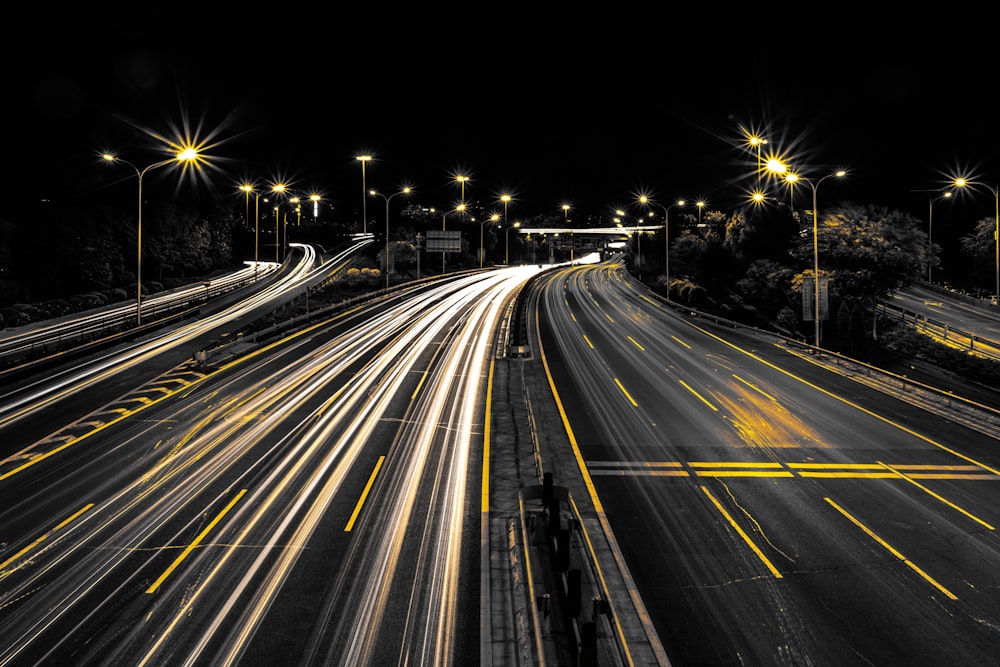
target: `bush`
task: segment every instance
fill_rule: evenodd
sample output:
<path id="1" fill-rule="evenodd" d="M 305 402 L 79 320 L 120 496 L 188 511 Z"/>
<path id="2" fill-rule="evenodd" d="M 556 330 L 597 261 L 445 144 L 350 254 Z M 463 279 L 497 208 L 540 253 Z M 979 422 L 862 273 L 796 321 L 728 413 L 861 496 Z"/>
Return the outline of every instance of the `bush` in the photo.
<path id="1" fill-rule="evenodd" d="M 912 356 L 949 371 L 967 380 L 990 386 L 1000 386 L 1000 362 L 978 356 L 966 351 L 960 350 L 941 343 L 926 335 L 920 333 L 907 325 L 897 323 L 894 327 L 880 332 L 879 341 L 887 348 L 902 355 Z"/>

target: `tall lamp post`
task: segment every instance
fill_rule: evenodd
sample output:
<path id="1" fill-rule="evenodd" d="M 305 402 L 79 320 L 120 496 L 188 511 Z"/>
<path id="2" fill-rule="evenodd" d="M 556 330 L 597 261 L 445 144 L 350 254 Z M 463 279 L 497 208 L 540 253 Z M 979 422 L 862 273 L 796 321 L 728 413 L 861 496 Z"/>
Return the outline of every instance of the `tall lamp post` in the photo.
<path id="1" fill-rule="evenodd" d="M 280 207 L 276 197 L 274 206 L 275 216 L 275 263 L 280 263 L 279 254 L 280 245 L 279 216 L 279 211 Z M 283 183 L 279 183 L 272 186 L 272 192 L 279 194 L 283 194 L 287 192 L 287 185 Z"/>
<path id="2" fill-rule="evenodd" d="M 520 228 L 521 224 L 520 222 L 516 222 L 506 228 L 505 233 L 505 265 L 509 265 L 509 234 L 510 230 L 516 228 Z"/>
<path id="3" fill-rule="evenodd" d="M 368 191 L 369 195 L 382 198 L 385 202 L 385 246 L 384 250 L 385 272 L 385 288 L 389 289 L 389 202 L 395 197 L 401 195 L 409 195 L 412 191 L 410 187 L 403 187 L 400 191 L 388 196 L 385 195 L 373 189 Z"/>
<path id="4" fill-rule="evenodd" d="M 659 207 L 664 213 L 665 252 L 665 264 L 664 268 L 665 284 L 668 291 L 668 299 L 669 297 L 669 235 L 669 213 L 671 209 L 685 206 L 686 201 L 682 199 L 678 199 L 675 203 L 665 206 L 657 203 L 650 199 L 645 195 L 639 196 L 639 202 L 644 205 L 653 205 Z"/>
<path id="5" fill-rule="evenodd" d="M 928 197 L 928 235 L 927 252 L 928 274 L 927 283 L 932 283 L 932 254 L 933 250 L 932 239 L 933 217 L 933 210 L 934 202 L 940 199 L 950 198 L 953 194 L 951 190 L 943 192 L 934 188 L 929 190 L 915 190 L 912 192 L 925 192 L 938 193 L 937 197 L 932 195 Z"/>
<path id="6" fill-rule="evenodd" d="M 367 215 L 366 211 L 367 199 L 366 174 L 366 164 L 374 158 L 370 155 L 364 154 L 355 157 L 356 161 L 361 162 L 362 172 L 362 183 L 363 205 L 362 218 L 363 216 L 363 225 L 362 232 L 366 234 L 367 232 Z"/>
<path id="7" fill-rule="evenodd" d="M 134 170 L 138 179 L 138 205 L 137 228 L 137 289 L 136 304 L 137 326 L 141 325 L 142 253 L 142 216 L 143 206 L 142 185 L 145 174 L 151 170 L 174 163 L 188 163 L 195 162 L 200 156 L 195 148 L 185 148 L 176 152 L 173 157 L 149 165 L 141 170 L 133 164 L 110 153 L 103 154 L 102 158 L 107 161 L 125 164 Z"/>
<path id="8" fill-rule="evenodd" d="M 996 303 L 1000 306 L 1000 188 L 987 186 L 985 184 L 967 180 L 964 178 L 955 178 L 953 181 L 953 186 L 962 188 L 975 185 L 979 185 L 987 188 L 995 196 L 995 220 L 994 239 L 996 252 L 995 253 L 995 268 L 996 272 L 995 297 Z"/>
<path id="9" fill-rule="evenodd" d="M 817 193 L 819 185 L 828 178 L 843 178 L 847 171 L 839 170 L 821 177 L 816 183 L 795 173 L 788 173 L 785 177 L 786 182 L 792 184 L 802 181 L 808 184 L 812 190 L 813 238 L 814 272 L 814 302 L 813 306 L 814 326 L 814 346 L 820 349 L 820 287 L 818 253 L 818 224 Z"/>
<path id="10" fill-rule="evenodd" d="M 480 268 L 483 268 L 484 264 L 484 226 L 487 220 L 483 220 L 480 224 L 480 236 L 479 259 Z M 495 223 L 499 223 L 501 218 L 499 214 L 493 213 L 487 221 Z"/>

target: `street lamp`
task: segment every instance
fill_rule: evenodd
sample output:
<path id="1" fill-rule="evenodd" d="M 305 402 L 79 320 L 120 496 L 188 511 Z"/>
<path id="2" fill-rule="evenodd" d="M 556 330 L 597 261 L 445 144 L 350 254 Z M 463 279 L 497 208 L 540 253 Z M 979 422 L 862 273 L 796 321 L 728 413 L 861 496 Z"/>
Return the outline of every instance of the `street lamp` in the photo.
<path id="1" fill-rule="evenodd" d="M 484 262 L 484 225 L 487 220 L 483 220 L 480 224 L 480 243 L 479 252 L 480 268 L 483 268 Z M 501 216 L 495 213 L 489 217 L 488 221 L 499 224 Z"/>
<path id="2" fill-rule="evenodd" d="M 442 218 L 442 232 L 446 231 L 446 220 L 448 213 L 455 212 L 464 213 L 466 206 L 464 202 L 457 205 L 455 209 L 444 212 Z M 444 274 L 446 270 L 446 252 L 442 249 L 442 274 Z M 446 242 L 443 238 L 441 242 Z"/>
<path id="3" fill-rule="evenodd" d="M 953 191 L 942 191 L 933 189 L 931 190 L 913 190 L 913 192 L 926 192 L 939 193 L 937 197 L 932 195 L 928 197 L 929 214 L 928 219 L 928 236 L 927 251 L 928 273 L 927 283 L 932 283 L 932 255 L 933 249 L 932 240 L 933 208 L 934 202 L 938 200 L 952 197 Z"/>
<path id="4" fill-rule="evenodd" d="M 504 207 L 503 220 L 503 224 L 505 225 L 507 224 L 507 220 L 508 204 L 512 199 L 511 195 L 507 194 L 502 194 L 500 197 L 501 202 L 502 202 Z"/>
<path id="5" fill-rule="evenodd" d="M 510 230 L 516 228 L 520 228 L 521 224 L 520 222 L 516 222 L 506 228 L 505 233 L 505 265 L 509 265 L 509 234 Z"/>
<path id="6" fill-rule="evenodd" d="M 367 217 L 366 210 L 367 198 L 366 175 L 366 163 L 371 161 L 374 158 L 370 155 L 365 154 L 356 156 L 355 159 L 361 163 L 362 171 L 362 183 L 363 205 L 363 210 L 362 214 L 363 218 L 363 227 L 362 232 L 367 234 Z"/>
<path id="7" fill-rule="evenodd" d="M 275 215 L 275 263 L 279 263 L 280 236 L 279 225 L 279 205 L 276 198 L 274 207 Z M 283 183 L 279 183 L 272 186 L 272 191 L 277 194 L 283 194 L 287 192 L 287 185 Z"/>
<path id="8" fill-rule="evenodd" d="M 465 203 L 465 184 L 469 179 L 469 177 L 460 174 L 455 176 L 455 180 L 460 183 L 461 189 L 461 195 L 460 202 L 463 206 Z"/>
<path id="9" fill-rule="evenodd" d="M 767 144 L 767 140 L 753 133 L 748 132 L 744 130 L 747 140 L 747 144 L 751 149 L 756 151 L 757 163 L 756 175 L 757 183 L 757 189 L 760 190 L 761 176 L 763 170 L 762 165 L 761 150 L 761 146 Z"/>
<path id="10" fill-rule="evenodd" d="M 669 298 L 669 288 L 670 284 L 669 279 L 669 211 L 674 208 L 683 207 L 686 203 L 684 199 L 679 199 L 674 203 L 668 206 L 664 206 L 653 201 L 645 195 L 641 195 L 639 198 L 640 203 L 644 205 L 652 205 L 657 206 L 663 210 L 664 214 L 665 252 L 665 263 L 664 272 L 668 298 Z"/>
<path id="11" fill-rule="evenodd" d="M 142 282 L 141 278 L 142 260 L 142 212 L 143 208 L 142 185 L 144 175 L 150 170 L 175 163 L 189 163 L 197 161 L 200 156 L 195 148 L 187 147 L 176 151 L 173 157 L 149 165 L 141 170 L 133 164 L 112 154 L 106 153 L 102 155 L 103 159 L 110 162 L 119 162 L 127 165 L 135 171 L 138 179 L 138 206 L 137 229 L 137 291 L 136 304 L 137 326 L 141 325 L 141 294 Z"/>
<path id="12" fill-rule="evenodd" d="M 385 221 L 385 248 L 384 252 L 385 256 L 384 260 L 385 264 L 385 288 L 389 289 L 389 204 L 392 198 L 401 195 L 409 195 L 412 191 L 410 187 L 403 187 L 400 191 L 388 196 L 380 193 L 373 189 L 368 191 L 368 195 L 380 197 L 385 201 L 386 212 Z"/>
<path id="13" fill-rule="evenodd" d="M 996 251 L 995 255 L 996 259 L 995 265 L 996 269 L 996 287 L 995 295 L 996 303 L 1000 305 L 1000 188 L 987 186 L 985 184 L 972 181 L 960 177 L 953 180 L 953 186 L 962 188 L 974 185 L 980 185 L 984 187 L 994 195 L 995 199 L 995 225 L 994 236 Z"/>
<path id="14" fill-rule="evenodd" d="M 698 210 L 698 227 L 702 227 L 702 210 L 706 204 L 706 202 L 702 200 L 694 202 Z"/>
<path id="15" fill-rule="evenodd" d="M 806 178 L 794 173 L 788 173 L 785 177 L 786 182 L 792 184 L 802 181 L 808 184 L 812 190 L 813 200 L 812 212 L 813 216 L 813 244 L 814 266 L 814 346 L 820 349 L 820 286 L 818 256 L 818 226 L 817 191 L 820 184 L 825 180 L 832 177 L 841 178 L 846 175 L 846 171 L 840 170 L 824 176 L 814 183 Z"/>

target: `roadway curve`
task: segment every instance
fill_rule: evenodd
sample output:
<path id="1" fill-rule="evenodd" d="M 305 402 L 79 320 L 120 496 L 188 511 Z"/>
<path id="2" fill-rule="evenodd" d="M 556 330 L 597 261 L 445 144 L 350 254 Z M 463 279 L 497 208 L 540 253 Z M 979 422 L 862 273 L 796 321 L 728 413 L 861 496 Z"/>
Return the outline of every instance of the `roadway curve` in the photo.
<path id="1" fill-rule="evenodd" d="M 480 649 L 480 525 L 477 521 L 481 491 L 485 396 L 496 329 L 512 297 L 538 269 L 506 269 L 422 285 L 336 315 L 213 368 L 202 369 L 187 361 L 29 446 L 0 466 L 0 523 L 4 528 L 0 575 L 0 664 L 331 664 L 476 664 Z"/>
<path id="2" fill-rule="evenodd" d="M 634 581 L 638 615 L 661 664 L 977 665 L 994 663 L 1000 649 L 1000 462 L 996 439 L 858 383 L 770 336 L 746 330 L 723 329 L 668 309 L 615 263 L 560 269 L 535 280 L 528 300 L 536 373 L 548 376 L 534 386 L 551 383 L 554 408 L 534 407 L 563 433 L 543 448 L 544 463 L 573 493 L 624 563 L 618 608 L 629 608 L 629 584 Z M 631 637 L 637 647 L 646 640 L 639 631 Z"/>

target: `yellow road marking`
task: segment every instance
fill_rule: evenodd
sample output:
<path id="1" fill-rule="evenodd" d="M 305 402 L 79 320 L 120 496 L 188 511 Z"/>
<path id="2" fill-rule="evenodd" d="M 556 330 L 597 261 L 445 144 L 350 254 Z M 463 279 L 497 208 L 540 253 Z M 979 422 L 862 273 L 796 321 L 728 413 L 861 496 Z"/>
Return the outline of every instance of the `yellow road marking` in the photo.
<path id="1" fill-rule="evenodd" d="M 188 545 L 174 561 L 146 591 L 147 594 L 153 594 L 159 587 L 169 576 L 183 561 L 202 541 L 242 497 L 248 490 L 243 488 L 227 505 L 201 532 L 192 543 Z"/>
<path id="2" fill-rule="evenodd" d="M 733 373 L 733 377 L 740 382 L 762 395 L 766 398 L 774 402 L 778 402 L 775 398 L 752 383 Z"/>
<path id="3" fill-rule="evenodd" d="M 645 352 L 645 348 L 640 344 L 631 336 L 629 336 L 631 335 L 627 336 L 628 340 L 632 342 L 636 347 Z"/>
<path id="4" fill-rule="evenodd" d="M 750 537 L 739 525 L 715 497 L 707 487 L 700 487 L 705 494 L 711 501 L 717 509 L 737 532 L 762 562 L 776 578 L 783 578 L 781 574 L 754 542 Z"/>
<path id="5" fill-rule="evenodd" d="M 589 339 L 586 335 L 582 335 L 585 341 L 590 348 L 591 349 L 595 349 L 593 345 Z"/>
<path id="6" fill-rule="evenodd" d="M 859 520 L 849 513 L 827 496 L 823 499 L 880 545 L 944 594 L 951 600 L 958 600 L 956 596 L 904 556 L 897 550 L 872 531 Z"/>
<path id="7" fill-rule="evenodd" d="M 703 397 L 683 380 L 679 380 L 679 383 L 687 389 L 691 393 L 699 399 L 706 405 L 714 411 L 718 411 L 718 408 L 711 403 Z"/>
<path id="8" fill-rule="evenodd" d="M 923 485 L 903 473 L 899 469 L 880 462 L 878 462 L 887 469 L 895 473 L 899 477 L 912 484 L 943 503 L 968 517 L 969 518 L 990 530 L 995 530 L 994 526 L 982 520 Z"/>
<path id="9" fill-rule="evenodd" d="M 0 564 L 0 570 L 2 570 L 25 554 L 50 537 L 50 536 L 63 528 L 94 506 L 94 503 L 89 503 L 69 517 L 58 524 L 53 528 L 40 536 L 30 544 L 25 547 Z M 0 571 L 0 578 L 5 575 Z"/>
<path id="10" fill-rule="evenodd" d="M 635 401 L 621 383 L 618 378 L 614 378 L 614 381 L 625 396 L 634 407 L 639 407 Z"/>
<path id="11" fill-rule="evenodd" d="M 416 398 L 420 391 L 425 380 L 427 375 L 425 370 L 422 374 L 419 382 L 411 396 L 411 400 Z"/>
<path id="12" fill-rule="evenodd" d="M 349 520 L 344 529 L 344 532 L 350 532 L 357 519 L 380 469 L 386 456 L 380 456 L 373 470 Z"/>
<path id="13" fill-rule="evenodd" d="M 671 338 L 675 340 L 678 343 L 689 349 L 693 349 L 692 346 L 683 341 L 676 336 L 671 334 Z"/>

